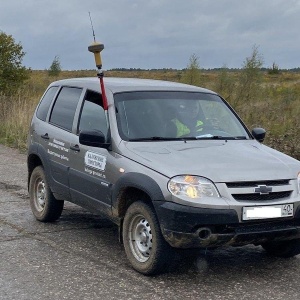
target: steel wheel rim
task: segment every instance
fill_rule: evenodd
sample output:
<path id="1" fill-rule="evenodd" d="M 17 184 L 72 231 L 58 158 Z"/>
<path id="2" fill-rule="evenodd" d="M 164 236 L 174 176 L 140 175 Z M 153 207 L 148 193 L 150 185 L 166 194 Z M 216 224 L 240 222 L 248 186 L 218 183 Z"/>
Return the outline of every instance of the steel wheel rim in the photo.
<path id="1" fill-rule="evenodd" d="M 35 203 L 36 209 L 40 212 L 42 212 L 44 210 L 46 202 L 46 186 L 44 180 L 41 178 L 37 178 L 35 186 L 36 186 L 35 191 Z"/>
<path id="2" fill-rule="evenodd" d="M 140 262 L 146 262 L 149 258 L 151 254 L 152 248 L 152 234 L 150 225 L 148 221 L 144 216 L 139 214 L 134 217 L 131 221 L 129 227 L 129 243 L 131 251 L 136 259 Z"/>

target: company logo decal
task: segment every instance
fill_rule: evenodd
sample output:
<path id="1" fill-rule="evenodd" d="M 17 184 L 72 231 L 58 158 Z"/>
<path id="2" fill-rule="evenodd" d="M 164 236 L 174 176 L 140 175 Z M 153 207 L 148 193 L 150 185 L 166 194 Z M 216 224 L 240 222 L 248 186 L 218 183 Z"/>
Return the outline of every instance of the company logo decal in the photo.
<path id="1" fill-rule="evenodd" d="M 85 155 L 85 165 L 92 168 L 102 171 L 104 171 L 106 166 L 106 157 L 97 153 L 87 151 Z"/>

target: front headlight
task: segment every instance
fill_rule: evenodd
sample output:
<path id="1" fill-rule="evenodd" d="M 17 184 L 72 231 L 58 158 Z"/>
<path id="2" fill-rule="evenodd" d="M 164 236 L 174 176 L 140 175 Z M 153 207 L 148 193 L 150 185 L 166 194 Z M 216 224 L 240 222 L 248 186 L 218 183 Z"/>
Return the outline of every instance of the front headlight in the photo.
<path id="1" fill-rule="evenodd" d="M 205 178 L 196 176 L 186 175 L 181 176 L 177 176 L 171 179 L 168 184 L 168 189 L 172 195 L 179 197 L 186 197 L 194 199 L 199 199 L 205 197 L 220 197 L 220 196 L 214 184 L 209 180 Z"/>
<path id="2" fill-rule="evenodd" d="M 300 172 L 299 172 L 297 177 L 298 187 L 298 192 L 300 195 Z"/>

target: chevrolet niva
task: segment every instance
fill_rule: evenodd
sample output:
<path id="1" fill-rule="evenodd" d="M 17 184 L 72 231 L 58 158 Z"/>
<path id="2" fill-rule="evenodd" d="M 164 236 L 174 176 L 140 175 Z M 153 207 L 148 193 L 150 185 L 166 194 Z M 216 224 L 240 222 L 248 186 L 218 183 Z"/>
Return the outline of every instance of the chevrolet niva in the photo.
<path id="1" fill-rule="evenodd" d="M 117 78 L 105 78 L 105 90 L 109 109 L 104 111 L 98 78 L 82 78 L 56 81 L 47 88 L 33 116 L 28 139 L 28 182 L 31 209 L 37 220 L 44 222 L 55 221 L 60 217 L 65 201 L 70 201 L 95 213 L 103 214 L 119 226 L 120 239 L 124 246 L 127 257 L 134 269 L 144 274 L 154 274 L 164 271 L 171 262 L 176 248 L 194 248 L 211 249 L 222 246 L 241 246 L 249 244 L 260 245 L 269 253 L 281 257 L 289 257 L 300 254 L 300 162 L 262 144 L 265 134 L 263 128 L 254 128 L 251 133 L 230 106 L 217 94 L 209 90 L 189 85 L 153 80 Z"/>

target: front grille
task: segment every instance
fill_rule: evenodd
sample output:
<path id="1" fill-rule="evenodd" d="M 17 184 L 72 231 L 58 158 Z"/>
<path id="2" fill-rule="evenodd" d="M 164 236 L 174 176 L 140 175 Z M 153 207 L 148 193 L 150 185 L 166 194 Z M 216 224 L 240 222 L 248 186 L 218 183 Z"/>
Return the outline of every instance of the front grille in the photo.
<path id="1" fill-rule="evenodd" d="M 290 191 L 285 191 L 283 192 L 275 192 L 267 194 L 260 194 L 256 193 L 246 194 L 232 194 L 233 198 L 239 201 L 259 201 L 276 200 L 289 197 L 290 196 L 292 192 Z"/>
<path id="2" fill-rule="evenodd" d="M 251 182 L 253 181 L 245 182 L 232 182 L 226 183 L 227 187 L 230 188 L 234 188 L 251 187 L 255 187 L 259 185 L 276 186 L 280 186 L 289 185 L 289 181 L 291 180 L 268 180 L 264 181 L 259 181 Z"/>

